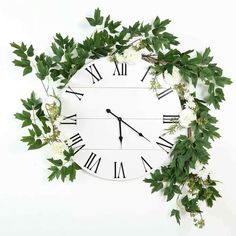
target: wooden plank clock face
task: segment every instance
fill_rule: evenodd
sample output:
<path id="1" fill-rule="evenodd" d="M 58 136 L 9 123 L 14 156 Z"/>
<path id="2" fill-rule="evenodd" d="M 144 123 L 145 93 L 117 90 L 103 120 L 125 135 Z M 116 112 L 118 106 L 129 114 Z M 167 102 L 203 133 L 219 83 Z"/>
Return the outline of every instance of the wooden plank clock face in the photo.
<path id="1" fill-rule="evenodd" d="M 176 135 L 168 135 L 162 136 L 165 129 L 169 127 L 172 123 L 178 121 L 178 115 L 181 110 L 180 102 L 177 94 L 172 89 L 167 87 L 158 91 L 158 97 L 154 92 L 150 90 L 150 81 L 152 77 L 148 71 L 149 65 L 146 61 L 141 61 L 133 65 L 127 64 L 117 64 L 108 60 L 108 58 L 103 58 L 94 61 L 88 64 L 77 73 L 70 82 L 62 95 L 62 112 L 63 120 L 61 123 L 61 129 L 63 133 L 68 139 L 67 143 L 69 147 L 73 147 L 76 153 L 74 158 L 81 167 L 88 172 L 98 177 L 114 180 L 125 180 L 140 177 L 164 164 L 169 157 L 168 155 L 176 138 Z"/>

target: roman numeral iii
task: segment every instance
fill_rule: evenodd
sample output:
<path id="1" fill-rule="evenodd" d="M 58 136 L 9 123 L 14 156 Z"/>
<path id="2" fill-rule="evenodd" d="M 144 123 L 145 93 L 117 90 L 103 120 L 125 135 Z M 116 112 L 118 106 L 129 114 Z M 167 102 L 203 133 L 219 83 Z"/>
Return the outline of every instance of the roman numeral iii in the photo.
<path id="1" fill-rule="evenodd" d="M 113 76 L 117 75 L 118 76 L 126 76 L 127 74 L 127 64 L 125 63 L 119 63 L 115 62 L 115 69 L 113 75 Z"/>
<path id="2" fill-rule="evenodd" d="M 86 67 L 85 69 L 92 77 L 92 81 L 94 85 L 96 81 L 100 81 L 102 78 L 102 77 L 97 68 L 95 65 L 95 64 L 90 65 L 87 69 Z"/>
<path id="3" fill-rule="evenodd" d="M 76 125 L 77 123 L 77 114 L 75 114 L 73 115 L 64 117 L 62 122 L 59 124 L 69 124 Z"/>
<path id="4" fill-rule="evenodd" d="M 80 100 L 81 100 L 84 95 L 83 93 L 80 93 L 73 90 L 72 89 L 71 87 L 68 87 L 66 91 L 66 93 L 73 94 Z"/>
<path id="5" fill-rule="evenodd" d="M 167 140 L 160 136 L 159 135 L 159 140 L 155 143 L 159 146 L 168 154 L 169 152 L 173 146 L 173 144 Z"/>
<path id="6" fill-rule="evenodd" d="M 85 167 L 90 170 L 91 170 L 95 173 L 97 173 L 98 168 L 101 162 L 101 158 L 96 158 L 97 155 L 96 154 L 92 152 L 89 157 L 85 164 L 84 163 L 84 167 Z"/>
<path id="7" fill-rule="evenodd" d="M 83 140 L 80 134 L 78 133 L 76 134 L 71 137 L 70 138 L 67 142 L 66 140 L 65 142 L 68 146 L 69 148 L 73 148 L 74 152 L 74 154 L 78 153 L 81 149 L 85 147 L 85 144 L 81 144 L 83 143 Z"/>
<path id="8" fill-rule="evenodd" d="M 168 123 L 179 123 L 179 115 L 163 115 L 163 124 Z"/>
<path id="9" fill-rule="evenodd" d="M 117 178 L 126 178 L 125 175 L 123 164 L 121 161 L 120 163 L 114 162 L 114 176 L 115 180 Z"/>

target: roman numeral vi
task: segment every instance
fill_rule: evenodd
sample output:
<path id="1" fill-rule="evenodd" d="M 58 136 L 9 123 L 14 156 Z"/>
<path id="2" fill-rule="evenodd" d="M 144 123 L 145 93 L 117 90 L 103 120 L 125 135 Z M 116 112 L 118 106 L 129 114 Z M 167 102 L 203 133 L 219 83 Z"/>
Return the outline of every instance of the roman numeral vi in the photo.
<path id="1" fill-rule="evenodd" d="M 125 175 L 123 164 L 121 161 L 119 164 L 116 162 L 114 162 L 114 178 L 126 178 Z M 119 176 L 123 175 L 122 176 L 122 177 Z"/>

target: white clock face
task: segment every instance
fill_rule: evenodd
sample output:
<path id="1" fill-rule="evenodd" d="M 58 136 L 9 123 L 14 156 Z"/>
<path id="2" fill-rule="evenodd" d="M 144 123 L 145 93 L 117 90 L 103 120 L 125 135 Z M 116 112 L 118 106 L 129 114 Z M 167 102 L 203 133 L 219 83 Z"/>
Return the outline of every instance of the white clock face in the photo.
<path id="1" fill-rule="evenodd" d="M 62 115 L 64 118 L 61 125 L 62 132 L 68 137 L 68 146 L 73 147 L 76 153 L 74 159 L 82 168 L 90 173 L 99 177 L 114 180 L 125 180 L 143 176 L 150 171 L 160 167 L 169 158 L 168 154 L 173 146 L 176 136 L 172 135 L 163 135 L 166 129 L 173 123 L 178 121 L 178 115 L 181 110 L 180 102 L 178 96 L 174 91 L 167 87 L 158 91 L 159 97 L 150 89 L 150 81 L 152 77 L 148 72 L 149 65 L 146 61 L 141 61 L 133 65 L 125 64 L 116 64 L 105 58 L 94 61 L 88 64 L 77 73 L 70 82 L 62 96 Z"/>

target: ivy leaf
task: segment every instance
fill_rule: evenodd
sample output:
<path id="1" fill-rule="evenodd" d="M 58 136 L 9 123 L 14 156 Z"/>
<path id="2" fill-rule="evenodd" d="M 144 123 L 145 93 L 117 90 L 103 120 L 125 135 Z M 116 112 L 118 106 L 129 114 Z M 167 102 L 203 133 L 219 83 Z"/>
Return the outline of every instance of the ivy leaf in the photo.
<path id="1" fill-rule="evenodd" d="M 34 56 L 34 49 L 32 45 L 30 45 L 30 46 L 27 50 L 27 56 L 31 57 Z"/>
<path id="2" fill-rule="evenodd" d="M 41 130 L 36 124 L 32 124 L 33 127 L 36 135 L 38 137 L 42 135 L 42 131 Z"/>
<path id="3" fill-rule="evenodd" d="M 38 149 L 44 146 L 45 145 L 47 144 L 45 143 L 41 143 L 43 142 L 39 139 L 38 139 L 36 140 L 34 141 L 36 142 L 31 143 L 29 146 L 28 150 L 31 150 Z"/>
<path id="4" fill-rule="evenodd" d="M 173 186 L 169 185 L 171 186 L 166 187 L 164 190 L 164 195 L 168 196 L 167 197 L 167 201 L 169 201 L 173 198 L 175 193 L 174 192 Z"/>
<path id="5" fill-rule="evenodd" d="M 81 168 L 77 163 L 73 162 L 68 168 L 67 170 L 67 174 L 69 174 L 69 179 L 72 183 L 76 177 L 76 171 L 81 169 Z"/>
<path id="6" fill-rule="evenodd" d="M 94 17 L 95 18 L 87 17 L 86 18 L 87 20 L 91 26 L 93 26 L 102 25 L 103 21 L 103 18 L 105 18 L 101 16 L 101 12 L 99 8 L 97 8 L 96 10 L 95 8 Z"/>
<path id="7" fill-rule="evenodd" d="M 67 167 L 63 166 L 62 167 L 60 172 L 61 176 L 61 180 L 64 182 L 67 175 Z"/>
<path id="8" fill-rule="evenodd" d="M 180 214 L 179 210 L 173 209 L 172 209 L 171 213 L 171 217 L 174 216 L 178 224 L 180 225 Z"/>
<path id="9" fill-rule="evenodd" d="M 62 166 L 63 162 L 61 159 L 56 159 L 58 160 L 51 158 L 47 159 L 47 160 L 56 166 Z"/>
<path id="10" fill-rule="evenodd" d="M 48 176 L 48 180 L 51 181 L 56 177 L 58 179 L 60 175 L 60 171 L 58 167 L 56 166 L 52 166 L 49 168 L 48 169 L 53 172 Z"/>
<path id="11" fill-rule="evenodd" d="M 26 66 L 23 71 L 23 76 L 24 76 L 32 72 L 32 67 L 30 66 Z"/>

